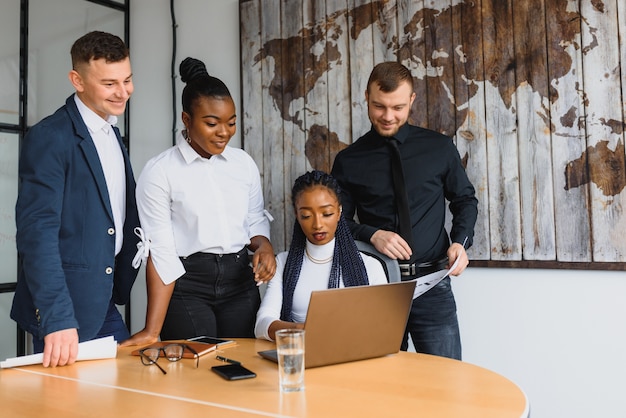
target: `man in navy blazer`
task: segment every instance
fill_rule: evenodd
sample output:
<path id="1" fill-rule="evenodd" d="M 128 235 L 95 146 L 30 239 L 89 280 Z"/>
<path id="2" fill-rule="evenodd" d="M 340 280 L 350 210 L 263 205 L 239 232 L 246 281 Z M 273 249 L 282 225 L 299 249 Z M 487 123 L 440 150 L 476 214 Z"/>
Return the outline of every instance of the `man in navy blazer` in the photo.
<path id="1" fill-rule="evenodd" d="M 19 166 L 20 185 L 16 208 L 18 263 L 18 279 L 11 315 L 21 328 L 32 334 L 35 352 L 43 352 L 43 366 L 69 365 L 75 361 L 79 342 L 112 335 L 120 342 L 130 336 L 115 305 L 127 304 L 137 272 L 133 260 L 139 240 L 134 231 L 139 225 L 135 199 L 135 182 L 128 155 L 115 124 L 118 115 L 122 115 L 133 89 L 128 49 L 119 37 L 103 32 L 91 32 L 78 39 L 71 48 L 72 67 L 69 78 L 76 91 L 60 109 L 31 128 L 23 141 Z"/>

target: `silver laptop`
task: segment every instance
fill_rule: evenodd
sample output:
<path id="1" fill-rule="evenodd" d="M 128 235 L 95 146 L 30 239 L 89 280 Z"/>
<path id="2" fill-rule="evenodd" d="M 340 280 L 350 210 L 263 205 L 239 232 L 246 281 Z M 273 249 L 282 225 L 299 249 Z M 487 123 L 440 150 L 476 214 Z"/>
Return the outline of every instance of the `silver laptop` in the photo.
<path id="1" fill-rule="evenodd" d="M 411 306 L 416 281 L 407 281 L 394 283 L 323 290 L 312 292 L 305 322 L 305 367 L 309 368 L 377 357 L 398 352 L 400 348 Z M 264 358 L 277 362 L 276 350 L 268 350 L 258 352 Z"/>

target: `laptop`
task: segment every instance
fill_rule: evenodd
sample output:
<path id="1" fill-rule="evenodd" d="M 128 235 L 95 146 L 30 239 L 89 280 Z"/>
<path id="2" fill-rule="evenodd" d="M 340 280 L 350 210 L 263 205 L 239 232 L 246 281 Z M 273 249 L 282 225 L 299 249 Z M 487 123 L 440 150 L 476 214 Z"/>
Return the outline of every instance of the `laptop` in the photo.
<path id="1" fill-rule="evenodd" d="M 316 291 L 312 292 L 305 322 L 305 368 L 310 368 L 359 360 L 377 357 L 399 352 L 411 306 L 415 284 L 415 280 L 377 285 L 359 286 Z M 257 352 L 264 358 L 278 362 L 276 349 Z"/>

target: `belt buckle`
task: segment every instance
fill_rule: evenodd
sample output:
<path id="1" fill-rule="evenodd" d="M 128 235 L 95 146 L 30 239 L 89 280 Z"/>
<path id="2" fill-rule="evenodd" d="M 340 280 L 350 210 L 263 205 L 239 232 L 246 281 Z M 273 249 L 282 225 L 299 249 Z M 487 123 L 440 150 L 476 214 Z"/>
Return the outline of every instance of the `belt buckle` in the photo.
<path id="1" fill-rule="evenodd" d="M 438 260 L 430 261 L 419 263 L 403 264 L 399 264 L 401 276 L 417 276 L 421 271 L 425 274 L 433 272 L 437 270 L 441 267 L 448 263 L 448 257 L 443 258 Z"/>
<path id="2" fill-rule="evenodd" d="M 401 275 L 402 276 L 414 276 L 417 274 L 417 270 L 415 262 L 410 264 L 399 264 Z"/>

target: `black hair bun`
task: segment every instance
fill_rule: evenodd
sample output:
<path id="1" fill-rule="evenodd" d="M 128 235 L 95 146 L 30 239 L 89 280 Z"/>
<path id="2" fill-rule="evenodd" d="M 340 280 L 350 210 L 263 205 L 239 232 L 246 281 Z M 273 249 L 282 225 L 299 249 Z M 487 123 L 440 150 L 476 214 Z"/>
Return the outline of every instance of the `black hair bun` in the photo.
<path id="1" fill-rule="evenodd" d="M 208 77 L 209 75 L 205 65 L 203 62 L 195 58 L 187 57 L 180 63 L 179 70 L 181 79 L 185 84 L 197 78 L 202 77 Z"/>

